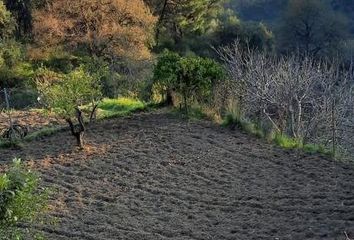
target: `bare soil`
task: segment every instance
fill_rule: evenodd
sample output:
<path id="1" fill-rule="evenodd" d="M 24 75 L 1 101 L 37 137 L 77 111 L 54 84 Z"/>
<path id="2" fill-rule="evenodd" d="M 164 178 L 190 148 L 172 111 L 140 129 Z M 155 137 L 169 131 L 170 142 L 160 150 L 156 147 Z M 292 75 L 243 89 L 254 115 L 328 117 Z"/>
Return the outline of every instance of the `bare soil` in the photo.
<path id="1" fill-rule="evenodd" d="M 56 188 L 57 192 L 51 201 L 51 215 L 59 221 L 55 224 L 41 227 L 48 239 L 83 239 L 96 240 L 111 239 L 158 240 L 163 239 L 184 240 L 191 239 L 206 240 L 241 239 L 239 240 L 258 239 L 300 240 L 309 239 L 346 239 L 344 232 L 354 239 L 354 164 L 336 162 L 316 155 L 308 155 L 293 151 L 286 151 L 240 132 L 221 128 L 205 121 L 197 121 L 189 122 L 160 110 L 152 113 L 141 113 L 128 118 L 107 120 L 91 126 L 86 136 L 87 146 L 83 152 L 73 148 L 74 139 L 66 132 L 61 132 L 56 135 L 34 142 L 28 143 L 20 150 L 0 150 L 0 161 L 7 164 L 14 155 L 24 159 L 40 172 L 46 185 Z"/>
<path id="2" fill-rule="evenodd" d="M 52 115 L 46 115 L 43 113 L 38 112 L 34 111 L 23 111 L 17 110 L 12 112 L 11 113 L 12 121 L 17 124 L 19 124 L 28 128 L 29 132 L 33 132 L 41 129 L 45 127 L 50 127 L 62 125 L 64 121 L 55 117 L 52 113 Z M 9 116 L 8 114 L 4 112 L 0 112 L 0 131 L 9 128 L 10 124 L 9 120 Z"/>

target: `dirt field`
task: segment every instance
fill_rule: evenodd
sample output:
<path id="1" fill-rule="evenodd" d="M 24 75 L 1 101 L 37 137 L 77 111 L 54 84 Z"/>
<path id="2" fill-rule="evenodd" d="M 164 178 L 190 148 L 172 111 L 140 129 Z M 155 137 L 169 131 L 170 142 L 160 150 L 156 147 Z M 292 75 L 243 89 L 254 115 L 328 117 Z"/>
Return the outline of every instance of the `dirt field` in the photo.
<path id="1" fill-rule="evenodd" d="M 13 122 L 24 126 L 28 127 L 29 132 L 37 131 L 38 130 L 45 127 L 49 127 L 58 126 L 64 123 L 63 122 L 63 121 L 54 117 L 53 115 L 49 116 L 47 116 L 43 113 L 41 113 L 33 111 L 20 111 L 18 110 L 11 113 L 12 119 Z M 10 124 L 9 123 L 9 115 L 3 112 L 0 112 L 0 131 L 8 128 Z"/>
<path id="2" fill-rule="evenodd" d="M 16 155 L 31 162 L 34 168 L 39 169 L 46 184 L 57 188 L 58 192 L 52 201 L 52 215 L 58 219 L 58 223 L 53 226 L 49 225 L 43 228 L 49 239 L 83 239 L 96 240 L 111 239 L 158 240 L 162 239 L 185 240 L 189 239 L 208 240 L 238 239 L 242 240 L 255 239 L 303 240 L 308 239 L 346 239 L 344 231 L 348 233 L 349 237 L 354 238 L 354 166 L 331 161 L 320 157 L 282 150 L 239 132 L 231 132 L 206 122 L 188 122 L 161 111 L 159 112 L 138 114 L 128 118 L 109 120 L 99 123 L 87 133 L 87 149 L 83 152 L 75 150 L 69 144 L 75 140 L 65 131 L 37 142 L 28 143 L 22 150 L 0 150 L 0 160 L 4 163 Z"/>

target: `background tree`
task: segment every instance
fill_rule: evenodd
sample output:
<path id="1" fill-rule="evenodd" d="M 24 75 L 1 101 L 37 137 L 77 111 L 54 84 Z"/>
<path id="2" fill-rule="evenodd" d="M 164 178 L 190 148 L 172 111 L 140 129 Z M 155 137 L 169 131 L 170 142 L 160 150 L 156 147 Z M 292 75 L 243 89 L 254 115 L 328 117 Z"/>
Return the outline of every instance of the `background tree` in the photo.
<path id="1" fill-rule="evenodd" d="M 12 14 L 16 22 L 16 30 L 15 32 L 17 39 L 24 38 L 30 35 L 32 31 L 32 1 L 30 0 L 5 0 L 5 3 L 7 8 Z"/>
<path id="2" fill-rule="evenodd" d="M 269 51 L 273 49 L 274 41 L 273 33 L 268 29 L 266 25 L 262 23 L 250 22 L 241 21 L 231 9 L 225 9 L 220 15 L 218 19 L 218 25 L 212 34 L 212 45 L 217 48 L 218 47 L 228 45 L 233 43 L 237 41 L 246 47 L 249 47 L 263 51 L 264 49 Z"/>
<path id="3" fill-rule="evenodd" d="M 222 7 L 223 0 L 175 0 L 177 1 L 168 0 L 160 1 L 146 0 L 148 3 L 154 10 L 159 19 L 156 28 L 156 37 L 159 49 L 164 49 L 165 47 L 178 49 L 182 51 L 186 44 L 185 42 L 190 36 L 194 37 L 206 33 L 213 23 L 218 12 Z"/>
<path id="4" fill-rule="evenodd" d="M 110 57 L 115 56 L 142 59 L 150 57 L 149 44 L 152 40 L 152 33 L 156 19 L 142 0 L 79 0 L 75 1 L 67 0 L 53 0 L 44 7 L 39 9 L 34 12 L 34 33 L 36 42 L 41 46 L 49 47 L 59 45 L 64 45 L 74 50 L 83 50 L 88 51 L 89 55 Z"/>
<path id="5" fill-rule="evenodd" d="M 16 25 L 14 19 L 13 19 L 11 14 L 7 9 L 3 1 L 1 0 L 0 3 L 0 38 L 2 41 L 7 38 L 11 36 L 13 32 Z"/>
<path id="6" fill-rule="evenodd" d="M 299 51 L 307 54 L 319 56 L 327 56 L 335 54 L 340 50 L 340 43 L 345 40 L 348 36 L 347 20 L 344 16 L 337 13 L 332 10 L 329 5 L 322 1 L 318 0 L 290 0 L 289 4 L 280 22 L 280 26 L 278 34 L 278 46 L 281 52 L 290 52 Z"/>

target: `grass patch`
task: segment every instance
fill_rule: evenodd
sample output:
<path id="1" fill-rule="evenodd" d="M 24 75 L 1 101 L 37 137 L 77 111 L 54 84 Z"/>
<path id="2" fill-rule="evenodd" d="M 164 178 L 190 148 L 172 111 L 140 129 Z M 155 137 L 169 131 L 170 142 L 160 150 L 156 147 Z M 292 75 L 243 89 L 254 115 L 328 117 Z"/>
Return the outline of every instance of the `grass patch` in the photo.
<path id="1" fill-rule="evenodd" d="M 259 125 L 243 119 L 237 114 L 235 113 L 228 113 L 221 124 L 222 126 L 231 128 L 233 130 L 237 128 L 246 132 L 259 138 L 265 138 L 265 134 L 262 128 L 259 127 Z"/>
<path id="2" fill-rule="evenodd" d="M 0 148 L 13 148 L 18 149 L 22 147 L 23 142 L 29 142 L 40 138 L 43 137 L 54 135 L 56 133 L 64 129 L 66 127 L 47 127 L 31 133 L 22 139 L 10 140 L 4 139 L 0 139 Z"/>
<path id="3" fill-rule="evenodd" d="M 241 118 L 239 114 L 233 112 L 227 114 L 223 120 L 221 125 L 225 127 L 229 127 L 231 129 L 235 129 L 237 128 L 246 132 L 247 133 L 259 137 L 257 138 L 267 139 L 268 142 L 272 142 L 277 145 L 285 149 L 300 149 L 307 153 L 314 154 L 318 153 L 327 156 L 334 157 L 332 151 L 329 150 L 324 146 L 320 144 L 303 144 L 303 141 L 300 139 L 292 138 L 284 134 L 275 133 L 266 134 L 265 130 L 261 128 L 259 124 L 256 124 Z"/>
<path id="4" fill-rule="evenodd" d="M 214 122 L 219 124 L 221 122 L 220 117 L 212 108 L 197 106 L 197 105 L 189 108 L 187 114 L 184 108 L 179 107 L 175 107 L 169 112 L 172 114 L 177 117 L 181 116 L 185 119 L 192 120 L 206 120 Z"/>
<path id="5" fill-rule="evenodd" d="M 21 141 L 15 140 L 17 141 L 11 140 L 13 141 L 5 140 L 0 140 L 0 148 L 8 148 L 19 149 L 23 146 L 22 145 Z"/>
<path id="6" fill-rule="evenodd" d="M 40 138 L 49 136 L 53 135 L 58 132 L 62 130 L 63 130 L 64 127 L 46 127 L 32 133 L 31 133 L 28 135 L 22 140 L 26 141 L 30 141 L 35 140 Z"/>
<path id="7" fill-rule="evenodd" d="M 129 98 L 107 99 L 107 98 L 102 100 L 102 102 L 98 105 L 97 114 L 99 119 L 113 118 L 116 117 L 123 116 L 133 112 L 145 110 L 148 106 L 148 105 L 143 102 L 142 101 Z"/>
<path id="8" fill-rule="evenodd" d="M 274 143 L 279 146 L 286 149 L 296 149 L 303 148 L 303 145 L 301 140 L 299 139 L 291 138 L 283 134 L 276 133 L 273 139 L 273 141 Z"/>
<path id="9" fill-rule="evenodd" d="M 335 157 L 334 156 L 332 151 L 328 149 L 324 146 L 320 144 L 306 144 L 303 146 L 303 150 L 306 152 L 311 154 L 318 153 L 331 157 Z"/>

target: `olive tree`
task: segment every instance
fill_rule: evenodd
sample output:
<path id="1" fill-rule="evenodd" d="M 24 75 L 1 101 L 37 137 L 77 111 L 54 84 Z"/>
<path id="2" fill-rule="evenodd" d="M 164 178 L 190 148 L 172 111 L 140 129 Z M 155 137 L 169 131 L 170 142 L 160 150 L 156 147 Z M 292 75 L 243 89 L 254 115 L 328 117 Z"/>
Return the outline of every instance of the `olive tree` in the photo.
<path id="1" fill-rule="evenodd" d="M 82 148 L 84 144 L 83 137 L 84 137 L 85 127 L 83 112 L 81 108 L 85 105 L 92 107 L 91 112 L 91 118 L 93 115 L 97 107 L 97 103 L 101 96 L 101 87 L 98 80 L 86 72 L 82 67 L 68 74 L 64 75 L 49 71 L 45 69 L 40 70 L 36 77 L 36 82 L 37 88 L 41 96 L 41 102 L 49 109 L 53 111 L 65 120 L 69 125 L 72 135 L 76 138 L 78 147 Z"/>

